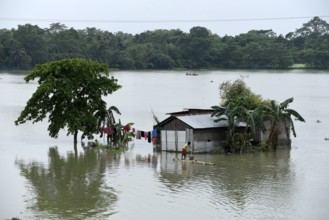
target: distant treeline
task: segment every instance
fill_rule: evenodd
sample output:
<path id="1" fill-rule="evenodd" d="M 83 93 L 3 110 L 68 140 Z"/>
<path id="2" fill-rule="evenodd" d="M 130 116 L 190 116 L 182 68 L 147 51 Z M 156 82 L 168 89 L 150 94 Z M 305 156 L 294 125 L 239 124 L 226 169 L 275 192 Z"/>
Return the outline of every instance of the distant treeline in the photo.
<path id="1" fill-rule="evenodd" d="M 188 34 L 178 29 L 147 31 L 136 35 L 120 32 L 113 33 L 93 28 L 88 28 L 81 30 L 69 29 L 63 24 L 57 23 L 51 24 L 49 28 L 43 29 L 31 24 L 19 25 L 17 29 L 0 29 L 0 69 L 31 69 L 37 64 L 68 58 L 84 58 L 106 63 L 110 68 L 125 69 L 175 69 L 179 68 L 194 69 L 220 68 L 273 69 L 284 69 L 289 68 L 294 64 L 303 64 L 306 68 L 323 69 L 329 69 L 329 24 L 318 17 L 315 17 L 294 32 L 290 32 L 286 36 L 278 35 L 271 30 L 253 30 L 237 36 L 226 36 L 220 37 L 204 27 L 192 27 Z"/>

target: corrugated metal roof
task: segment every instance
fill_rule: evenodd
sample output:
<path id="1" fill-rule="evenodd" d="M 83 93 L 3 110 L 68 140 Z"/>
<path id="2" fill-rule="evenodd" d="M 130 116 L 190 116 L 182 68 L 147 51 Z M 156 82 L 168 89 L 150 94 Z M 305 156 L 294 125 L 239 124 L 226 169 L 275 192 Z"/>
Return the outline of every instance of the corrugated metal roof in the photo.
<path id="1" fill-rule="evenodd" d="M 211 109 L 207 109 L 191 108 L 184 108 L 184 110 L 182 111 L 177 112 L 165 113 L 168 115 L 172 115 L 187 114 L 185 115 L 190 114 L 202 114 L 200 113 L 204 114 L 211 113 L 215 110 Z"/>
<path id="2" fill-rule="evenodd" d="M 204 114 L 202 115 L 192 115 L 180 116 L 176 116 L 176 118 L 177 118 L 190 126 L 195 129 L 212 128 L 223 127 L 227 127 L 228 125 L 227 121 L 225 120 L 223 120 L 216 122 L 213 121 L 219 118 L 216 117 L 211 117 L 211 114 Z M 238 127 L 245 127 L 247 123 L 243 122 L 238 123 Z M 227 116 L 223 115 L 220 118 L 227 118 Z"/>
<path id="3" fill-rule="evenodd" d="M 227 127 L 227 122 L 228 121 L 224 120 L 218 122 L 214 122 L 215 118 L 216 119 L 218 118 L 213 117 L 212 118 L 210 114 L 205 114 L 201 115 L 193 115 L 179 116 L 175 117 L 177 118 L 190 126 L 195 129 L 209 128 L 226 127 Z M 221 117 L 225 117 L 227 116 L 223 116 Z"/>

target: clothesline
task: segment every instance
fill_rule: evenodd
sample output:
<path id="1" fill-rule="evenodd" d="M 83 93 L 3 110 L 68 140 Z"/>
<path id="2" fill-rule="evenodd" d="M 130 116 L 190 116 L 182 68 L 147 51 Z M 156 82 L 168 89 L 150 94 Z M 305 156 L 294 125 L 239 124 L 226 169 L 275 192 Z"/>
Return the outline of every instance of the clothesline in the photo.
<path id="1" fill-rule="evenodd" d="M 133 128 L 130 124 L 128 124 L 122 127 L 125 132 L 130 132 L 134 133 L 136 139 L 144 139 L 148 141 L 150 143 L 156 143 L 157 139 L 157 129 L 153 129 L 152 131 L 146 131 Z M 109 134 L 116 134 L 117 132 L 117 130 L 114 126 L 113 128 L 107 127 L 100 127 L 99 130 L 98 130 L 102 137 L 103 134 L 111 135 Z"/>
<path id="2" fill-rule="evenodd" d="M 146 131 L 136 130 L 135 133 L 135 137 L 136 139 L 140 139 L 145 138 L 145 141 L 146 139 L 149 143 L 153 142 L 151 143 L 156 143 L 157 137 L 157 131 L 158 130 L 154 129 L 151 131 Z"/>

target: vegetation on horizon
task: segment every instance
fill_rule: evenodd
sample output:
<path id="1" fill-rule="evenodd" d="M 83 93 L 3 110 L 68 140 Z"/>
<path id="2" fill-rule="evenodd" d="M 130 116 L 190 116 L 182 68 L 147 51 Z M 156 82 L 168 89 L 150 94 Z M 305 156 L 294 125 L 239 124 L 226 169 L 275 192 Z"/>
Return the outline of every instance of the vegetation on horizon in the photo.
<path id="1" fill-rule="evenodd" d="M 147 31 L 134 35 L 121 32 L 113 33 L 93 28 L 88 28 L 81 30 L 69 29 L 63 24 L 57 23 L 51 24 L 49 28 L 43 29 L 31 24 L 19 25 L 17 29 L 0 29 L 0 68 L 9 70 L 32 69 L 38 64 L 43 64 L 48 62 L 71 58 L 81 58 L 93 60 L 106 64 L 112 68 L 123 69 L 173 69 L 177 68 L 196 69 L 211 68 L 284 69 L 292 67 L 295 63 L 300 67 L 319 69 L 329 69 L 329 24 L 318 17 L 315 17 L 294 32 L 290 32 L 286 36 L 278 35 L 271 30 L 252 30 L 234 37 L 225 35 L 221 37 L 202 27 L 192 27 L 188 34 L 178 29 Z"/>

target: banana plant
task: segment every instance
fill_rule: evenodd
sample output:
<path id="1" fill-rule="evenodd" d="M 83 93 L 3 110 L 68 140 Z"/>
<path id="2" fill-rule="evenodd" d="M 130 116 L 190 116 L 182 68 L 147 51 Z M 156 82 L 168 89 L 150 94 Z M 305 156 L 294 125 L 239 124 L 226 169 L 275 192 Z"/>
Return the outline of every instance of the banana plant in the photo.
<path id="1" fill-rule="evenodd" d="M 281 119 L 282 120 L 283 120 L 285 124 L 287 136 L 289 135 L 289 129 L 291 129 L 293 136 L 296 137 L 296 133 L 294 123 L 292 116 L 294 116 L 296 120 L 303 122 L 305 122 L 305 120 L 296 110 L 288 108 L 288 105 L 293 102 L 294 98 L 292 97 L 293 98 L 289 98 L 282 103 L 278 103 L 272 99 L 269 106 L 266 110 L 265 114 L 267 119 L 271 121 L 271 125 L 270 132 L 265 144 L 267 149 L 270 151 L 276 150 L 277 144 L 278 135 L 279 131 L 278 130 L 278 126 L 277 126 Z"/>

